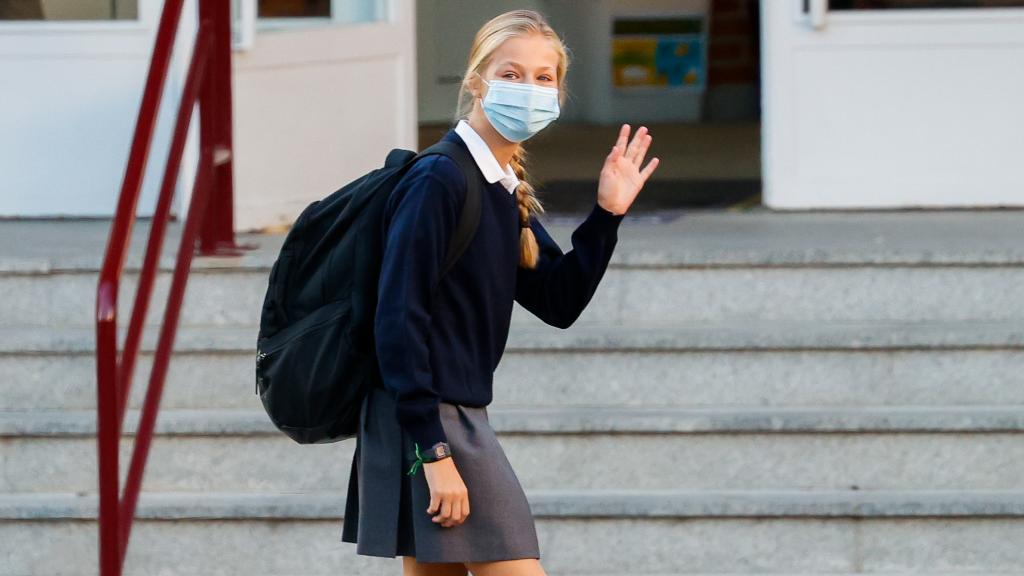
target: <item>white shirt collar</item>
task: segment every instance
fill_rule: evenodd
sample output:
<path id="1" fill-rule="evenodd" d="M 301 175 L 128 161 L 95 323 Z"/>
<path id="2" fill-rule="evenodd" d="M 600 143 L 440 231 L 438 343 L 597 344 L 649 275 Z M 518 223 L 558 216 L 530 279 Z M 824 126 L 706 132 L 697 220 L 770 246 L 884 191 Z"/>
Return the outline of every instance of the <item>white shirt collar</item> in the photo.
<path id="1" fill-rule="evenodd" d="M 487 144 L 469 124 L 466 120 L 461 119 L 455 127 L 455 131 L 466 144 L 471 154 L 488 183 L 492 184 L 499 181 L 510 193 L 514 193 L 520 181 L 508 163 L 503 170 Z"/>

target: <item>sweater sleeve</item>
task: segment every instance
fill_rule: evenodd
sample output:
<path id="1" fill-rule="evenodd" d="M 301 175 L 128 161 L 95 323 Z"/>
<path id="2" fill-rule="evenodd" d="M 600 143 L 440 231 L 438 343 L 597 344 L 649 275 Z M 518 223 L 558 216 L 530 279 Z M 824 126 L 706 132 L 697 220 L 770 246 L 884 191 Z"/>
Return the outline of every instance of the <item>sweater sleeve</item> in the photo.
<path id="1" fill-rule="evenodd" d="M 571 237 L 572 249 L 564 254 L 558 245 L 534 216 L 530 216 L 530 226 L 537 240 L 540 251 L 536 268 L 530 269 L 521 266 L 517 268 L 515 300 L 547 324 L 561 328 L 567 328 L 572 325 L 589 303 L 605 271 L 616 244 L 618 227 L 625 215 L 617 215 L 603 209 L 596 201 L 586 219 L 576 228 Z"/>
<path id="2" fill-rule="evenodd" d="M 457 165 L 447 157 L 436 155 L 419 160 L 393 189 L 384 210 L 385 237 L 374 329 L 379 364 L 384 386 L 395 393 L 397 421 L 424 450 L 439 441 L 448 441 L 439 414 L 440 398 L 433 379 L 428 343 L 430 334 L 433 286 L 437 280 L 451 238 L 454 233 L 465 192 L 465 185 Z"/>

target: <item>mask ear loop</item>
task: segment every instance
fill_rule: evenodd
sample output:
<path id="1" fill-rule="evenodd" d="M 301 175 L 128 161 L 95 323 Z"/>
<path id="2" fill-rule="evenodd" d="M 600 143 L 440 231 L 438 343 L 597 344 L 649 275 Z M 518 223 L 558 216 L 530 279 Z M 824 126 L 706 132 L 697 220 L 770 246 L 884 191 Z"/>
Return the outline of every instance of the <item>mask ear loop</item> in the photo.
<path id="1" fill-rule="evenodd" d="M 486 84 L 489 89 L 491 86 L 489 82 L 478 72 L 474 71 L 474 75 L 475 73 L 485 85 Z M 478 97 L 482 100 L 483 96 Z"/>

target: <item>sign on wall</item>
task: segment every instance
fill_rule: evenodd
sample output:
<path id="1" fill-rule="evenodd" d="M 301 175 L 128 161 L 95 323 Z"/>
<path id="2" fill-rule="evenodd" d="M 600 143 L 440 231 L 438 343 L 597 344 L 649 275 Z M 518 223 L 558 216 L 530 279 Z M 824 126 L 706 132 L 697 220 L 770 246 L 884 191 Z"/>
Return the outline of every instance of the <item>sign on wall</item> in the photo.
<path id="1" fill-rule="evenodd" d="M 613 74 L 612 83 L 615 88 L 658 87 L 669 89 L 682 89 L 703 90 L 706 82 L 706 16 L 702 14 L 692 14 L 667 17 L 616 17 L 613 22 L 612 44 L 611 49 Z"/>

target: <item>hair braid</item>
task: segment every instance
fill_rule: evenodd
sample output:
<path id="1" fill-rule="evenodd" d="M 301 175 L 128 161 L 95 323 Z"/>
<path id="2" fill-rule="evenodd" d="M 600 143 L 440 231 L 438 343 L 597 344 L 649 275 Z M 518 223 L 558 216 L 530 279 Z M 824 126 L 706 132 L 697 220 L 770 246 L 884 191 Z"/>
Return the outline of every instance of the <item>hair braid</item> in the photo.
<path id="1" fill-rule="evenodd" d="M 516 189 L 516 196 L 518 207 L 520 223 L 520 265 L 529 268 L 535 268 L 539 255 L 539 247 L 530 224 L 530 217 L 534 214 L 543 213 L 543 208 L 532 185 L 527 179 L 525 165 L 527 153 L 523 145 L 518 145 L 511 159 L 510 165 L 520 181 Z"/>

